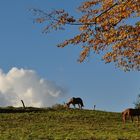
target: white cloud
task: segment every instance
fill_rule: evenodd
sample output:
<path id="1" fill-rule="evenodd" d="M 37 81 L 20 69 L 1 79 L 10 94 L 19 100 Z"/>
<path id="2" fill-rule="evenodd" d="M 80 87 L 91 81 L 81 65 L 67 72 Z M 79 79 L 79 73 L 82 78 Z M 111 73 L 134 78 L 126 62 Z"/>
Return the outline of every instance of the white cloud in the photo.
<path id="1" fill-rule="evenodd" d="M 20 69 L 14 67 L 8 73 L 4 73 L 1 68 L 0 71 L 0 106 L 22 106 L 20 100 L 23 100 L 26 106 L 33 106 L 37 107 L 50 106 L 56 103 L 58 98 L 63 96 L 66 94 L 64 89 L 53 82 L 48 80 L 46 80 L 38 76 L 36 72 L 34 70 Z"/>

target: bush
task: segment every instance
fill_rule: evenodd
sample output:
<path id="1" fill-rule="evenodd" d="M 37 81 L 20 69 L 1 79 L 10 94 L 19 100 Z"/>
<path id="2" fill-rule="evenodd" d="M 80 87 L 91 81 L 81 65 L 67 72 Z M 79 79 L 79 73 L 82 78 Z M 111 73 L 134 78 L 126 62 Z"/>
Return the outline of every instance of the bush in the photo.
<path id="1" fill-rule="evenodd" d="M 64 105 L 60 104 L 56 104 L 52 106 L 52 109 L 59 110 L 64 110 L 65 109 Z"/>

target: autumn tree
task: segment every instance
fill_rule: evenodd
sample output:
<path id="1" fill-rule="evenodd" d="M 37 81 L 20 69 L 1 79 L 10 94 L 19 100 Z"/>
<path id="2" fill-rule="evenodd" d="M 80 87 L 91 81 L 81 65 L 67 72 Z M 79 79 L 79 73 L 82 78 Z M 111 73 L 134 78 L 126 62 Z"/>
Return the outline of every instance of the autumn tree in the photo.
<path id="1" fill-rule="evenodd" d="M 120 67 L 127 71 L 132 70 L 140 70 L 140 0 L 88 0 L 79 5 L 78 10 L 83 14 L 79 18 L 75 18 L 63 9 L 61 10 L 54 10 L 49 13 L 39 9 L 31 9 L 34 14 L 36 15 L 35 22 L 40 23 L 46 23 L 46 27 L 44 27 L 43 33 L 48 33 L 53 30 L 59 30 L 64 29 L 65 25 L 76 26 L 79 28 L 79 33 L 73 37 L 65 40 L 57 46 L 62 48 L 71 44 L 76 46 L 82 47 L 82 51 L 79 57 L 79 62 L 83 62 L 89 55 L 89 52 L 93 51 L 96 54 L 102 53 L 102 59 L 107 63 L 114 62 L 117 67 Z"/>
<path id="2" fill-rule="evenodd" d="M 140 94 L 138 94 L 137 99 L 134 103 L 135 107 L 136 108 L 140 108 Z"/>

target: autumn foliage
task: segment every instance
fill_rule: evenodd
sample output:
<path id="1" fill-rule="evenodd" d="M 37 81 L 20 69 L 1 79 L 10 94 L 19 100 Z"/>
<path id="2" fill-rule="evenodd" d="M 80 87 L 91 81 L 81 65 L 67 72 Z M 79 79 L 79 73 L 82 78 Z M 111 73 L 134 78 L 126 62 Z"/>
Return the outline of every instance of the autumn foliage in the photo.
<path id="1" fill-rule="evenodd" d="M 79 62 L 83 62 L 89 55 L 89 52 L 92 51 L 98 54 L 102 51 L 102 59 L 107 63 L 114 62 L 116 66 L 120 67 L 127 71 L 130 70 L 140 70 L 140 0 L 88 0 L 81 4 L 81 6 L 77 8 L 82 14 L 82 16 L 76 19 L 64 10 L 54 10 L 49 13 L 36 9 L 31 9 L 37 16 L 34 22 L 41 23 L 46 22 L 46 26 L 42 32 L 47 33 L 53 30 L 64 29 L 65 25 L 76 25 L 79 29 L 79 34 L 70 39 L 66 40 L 57 46 L 62 48 L 71 44 L 76 45 L 83 48 L 82 52 L 80 53 Z"/>

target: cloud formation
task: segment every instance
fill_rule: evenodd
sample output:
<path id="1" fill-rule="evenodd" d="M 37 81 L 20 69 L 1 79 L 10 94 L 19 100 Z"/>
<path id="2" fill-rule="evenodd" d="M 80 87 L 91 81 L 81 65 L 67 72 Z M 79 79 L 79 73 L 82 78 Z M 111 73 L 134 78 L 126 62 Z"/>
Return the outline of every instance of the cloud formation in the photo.
<path id="1" fill-rule="evenodd" d="M 19 69 L 15 67 L 13 67 L 8 73 L 4 73 L 2 69 L 0 69 L 0 106 L 22 106 L 20 100 L 22 100 L 24 101 L 26 106 L 34 106 L 36 107 L 51 106 L 57 102 L 58 98 L 64 96 L 65 94 L 65 89 L 55 84 L 56 83 L 48 80 L 46 80 L 44 79 L 37 75 L 37 74 L 34 70 L 30 70 L 24 69 L 23 68 Z"/>

